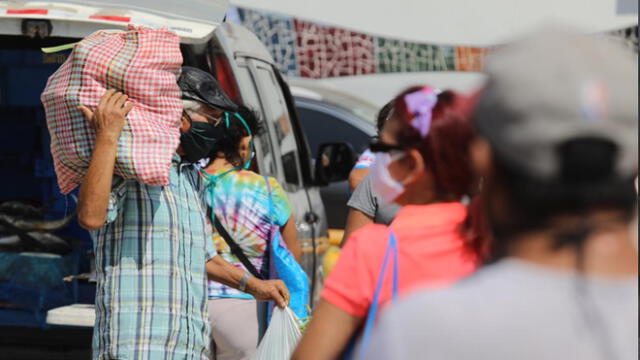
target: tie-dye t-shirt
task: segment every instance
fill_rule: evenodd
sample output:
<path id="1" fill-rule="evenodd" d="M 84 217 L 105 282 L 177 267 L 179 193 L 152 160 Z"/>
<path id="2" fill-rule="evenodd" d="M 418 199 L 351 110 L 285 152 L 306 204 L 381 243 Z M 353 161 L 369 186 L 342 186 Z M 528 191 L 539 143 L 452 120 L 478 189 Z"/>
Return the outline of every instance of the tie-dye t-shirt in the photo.
<path id="1" fill-rule="evenodd" d="M 286 194 L 276 179 L 269 177 L 274 209 L 269 221 L 269 205 L 268 190 L 264 176 L 248 170 L 234 170 L 229 172 L 221 171 L 208 174 L 207 201 L 214 214 L 259 272 L 263 268 L 269 233 L 272 223 L 281 227 L 286 224 L 291 214 L 291 209 Z M 236 298 L 253 298 L 247 294 L 214 281 L 208 281 L 209 298 L 231 297 Z M 231 251 L 226 242 L 214 229 L 213 241 L 219 254 L 228 262 L 240 268 L 245 268 Z"/>

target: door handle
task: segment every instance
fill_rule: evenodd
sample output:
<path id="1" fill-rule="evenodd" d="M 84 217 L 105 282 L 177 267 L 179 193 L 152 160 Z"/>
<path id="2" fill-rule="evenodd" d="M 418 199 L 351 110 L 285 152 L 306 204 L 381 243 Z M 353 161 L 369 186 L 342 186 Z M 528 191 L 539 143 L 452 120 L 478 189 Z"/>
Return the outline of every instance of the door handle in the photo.
<path id="1" fill-rule="evenodd" d="M 319 217 L 317 213 L 311 211 L 304 214 L 304 221 L 310 224 L 314 224 L 318 222 L 319 221 Z"/>

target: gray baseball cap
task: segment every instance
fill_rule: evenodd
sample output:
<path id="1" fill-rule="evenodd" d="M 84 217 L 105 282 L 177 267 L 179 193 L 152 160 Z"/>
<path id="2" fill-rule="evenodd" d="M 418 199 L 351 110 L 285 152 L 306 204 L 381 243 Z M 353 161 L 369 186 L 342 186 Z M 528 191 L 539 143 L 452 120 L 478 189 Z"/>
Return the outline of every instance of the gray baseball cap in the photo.
<path id="1" fill-rule="evenodd" d="M 637 173 L 638 133 L 638 70 L 637 55 L 610 40 L 583 35 L 565 29 L 551 29 L 536 33 L 528 38 L 495 51 L 487 60 L 486 71 L 489 79 L 478 100 L 474 120 L 478 133 L 487 139 L 500 158 L 528 175 L 541 180 L 554 180 L 560 175 L 561 160 L 557 154 L 559 146 L 572 139 L 587 137 L 598 138 L 610 141 L 617 146 L 615 172 L 618 177 L 629 177 Z"/>

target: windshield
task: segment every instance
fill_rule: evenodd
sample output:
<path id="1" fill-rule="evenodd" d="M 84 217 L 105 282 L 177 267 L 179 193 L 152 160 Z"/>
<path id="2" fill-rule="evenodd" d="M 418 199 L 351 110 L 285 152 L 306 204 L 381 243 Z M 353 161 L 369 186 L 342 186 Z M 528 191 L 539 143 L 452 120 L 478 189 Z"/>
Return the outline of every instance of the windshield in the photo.
<path id="1" fill-rule="evenodd" d="M 298 96 L 310 98 L 319 101 L 332 103 L 339 106 L 352 113 L 356 116 L 374 125 L 376 124 L 377 113 L 379 109 L 374 105 L 360 98 L 332 89 L 316 86 L 292 82 L 292 92 L 294 96 Z"/>

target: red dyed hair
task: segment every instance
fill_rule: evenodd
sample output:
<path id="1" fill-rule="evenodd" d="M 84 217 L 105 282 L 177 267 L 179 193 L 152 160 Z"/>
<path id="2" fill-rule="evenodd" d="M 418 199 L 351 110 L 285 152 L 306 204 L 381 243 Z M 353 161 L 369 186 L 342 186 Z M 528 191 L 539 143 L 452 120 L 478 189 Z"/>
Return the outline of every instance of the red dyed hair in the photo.
<path id="1" fill-rule="evenodd" d="M 423 138 L 418 131 L 410 124 L 416 114 L 410 113 L 405 102 L 405 96 L 418 91 L 422 91 L 423 87 L 412 87 L 399 95 L 394 99 L 395 116 L 402 124 L 397 136 L 398 143 L 404 145 L 409 149 L 415 149 L 420 152 L 424 160 L 425 168 L 432 174 L 438 196 L 460 199 L 467 195 L 471 200 L 467 219 L 462 230 L 469 245 L 482 259 L 486 253 L 487 243 L 489 235 L 481 204 L 481 199 L 474 197 L 478 192 L 478 184 L 472 171 L 470 157 L 470 145 L 474 135 L 470 119 L 471 111 L 471 99 L 449 90 L 439 93 L 437 102 L 432 111 L 431 125 L 428 134 Z"/>
<path id="2" fill-rule="evenodd" d="M 398 142 L 419 151 L 423 157 L 425 166 L 433 175 L 437 193 L 444 196 L 449 195 L 459 198 L 473 193 L 473 176 L 471 171 L 469 155 L 469 146 L 473 137 L 473 132 L 469 118 L 463 111 L 465 102 L 463 96 L 450 91 L 441 92 L 438 96 L 438 100 L 432 111 L 432 118 L 429 132 L 425 138 L 410 124 L 415 114 L 409 113 L 404 99 L 405 95 L 421 90 L 421 87 L 414 87 L 400 94 L 395 100 L 395 116 L 402 124 L 398 136 Z"/>

